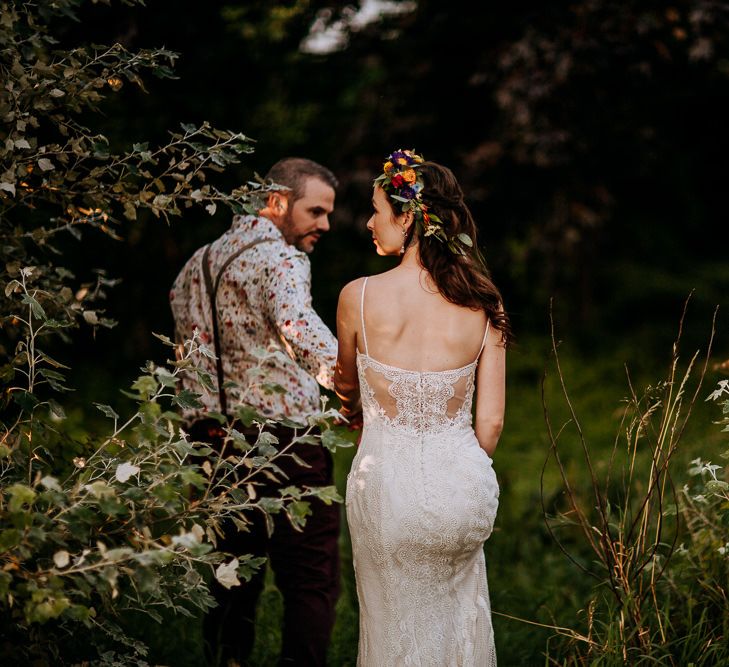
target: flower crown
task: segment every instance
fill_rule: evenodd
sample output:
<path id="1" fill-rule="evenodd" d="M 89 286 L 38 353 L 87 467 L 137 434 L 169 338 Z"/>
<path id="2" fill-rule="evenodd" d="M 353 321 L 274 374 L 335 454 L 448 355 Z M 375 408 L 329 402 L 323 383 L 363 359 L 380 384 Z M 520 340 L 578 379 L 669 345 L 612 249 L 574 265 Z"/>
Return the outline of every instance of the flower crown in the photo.
<path id="1" fill-rule="evenodd" d="M 449 237 L 445 230 L 443 221 L 433 213 L 429 212 L 428 207 L 422 200 L 422 192 L 424 185 L 419 169 L 424 161 L 423 157 L 412 150 L 404 150 L 400 149 L 389 155 L 383 166 L 383 173 L 374 179 L 374 185 L 382 187 L 391 199 L 401 204 L 401 210 L 404 214 L 410 210 L 413 214 L 415 224 L 421 228 L 424 236 L 431 236 L 448 245 L 449 249 L 456 254 L 465 255 L 468 249 L 474 245 L 468 234 L 462 233 Z"/>

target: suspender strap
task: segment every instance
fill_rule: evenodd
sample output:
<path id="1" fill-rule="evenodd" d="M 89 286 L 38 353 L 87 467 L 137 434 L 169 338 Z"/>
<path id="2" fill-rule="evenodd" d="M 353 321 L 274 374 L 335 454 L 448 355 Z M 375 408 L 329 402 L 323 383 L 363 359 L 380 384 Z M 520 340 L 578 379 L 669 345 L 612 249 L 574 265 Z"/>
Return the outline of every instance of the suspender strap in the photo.
<path id="1" fill-rule="evenodd" d="M 222 350 L 220 340 L 216 299 L 222 276 L 231 263 L 245 251 L 261 243 L 274 241 L 270 238 L 259 238 L 247 244 L 228 257 L 213 281 L 210 270 L 209 254 L 211 246 L 206 246 L 202 261 L 202 267 L 206 290 L 209 296 L 216 363 L 220 411 L 227 418 L 227 399 L 224 384 L 224 374 L 222 360 Z"/>

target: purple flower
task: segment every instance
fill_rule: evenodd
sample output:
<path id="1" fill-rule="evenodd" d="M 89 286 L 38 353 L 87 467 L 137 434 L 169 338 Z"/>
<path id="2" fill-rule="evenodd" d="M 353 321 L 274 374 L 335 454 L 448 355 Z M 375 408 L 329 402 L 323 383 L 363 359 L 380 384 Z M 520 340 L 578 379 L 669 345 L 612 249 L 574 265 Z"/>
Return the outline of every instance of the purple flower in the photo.
<path id="1" fill-rule="evenodd" d="M 417 193 L 411 186 L 407 185 L 399 189 L 398 194 L 401 197 L 405 199 L 410 200 L 414 199 Z"/>
<path id="2" fill-rule="evenodd" d="M 415 161 L 412 157 L 401 150 L 393 152 L 388 159 L 397 167 L 401 168 L 406 165 L 408 166 L 413 164 Z M 401 160 L 405 161 L 404 166 L 401 161 Z"/>

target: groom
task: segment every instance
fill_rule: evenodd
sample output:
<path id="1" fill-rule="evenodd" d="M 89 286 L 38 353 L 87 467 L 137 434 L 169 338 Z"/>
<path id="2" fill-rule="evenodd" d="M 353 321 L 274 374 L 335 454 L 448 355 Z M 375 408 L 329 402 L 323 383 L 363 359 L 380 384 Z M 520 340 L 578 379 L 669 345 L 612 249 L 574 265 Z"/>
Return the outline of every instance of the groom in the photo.
<path id="1" fill-rule="evenodd" d="M 222 275 L 214 304 L 218 322 L 219 374 L 215 362 L 206 359 L 211 375 L 246 386 L 246 371 L 257 364 L 250 352 L 274 344 L 282 347 L 286 354 L 276 355 L 267 368 L 267 382 L 283 386 L 285 394 L 256 389 L 245 394 L 245 402 L 272 419 L 285 418 L 304 424 L 307 416 L 320 409 L 319 384 L 331 390 L 337 350 L 335 338 L 311 306 L 309 257 L 321 235 L 330 230 L 329 215 L 333 212 L 337 180 L 327 168 L 303 158 L 285 158 L 274 165 L 265 177 L 289 189 L 272 192 L 258 216 L 234 216 L 231 228 L 209 246 L 197 250 L 176 279 L 170 297 L 178 339 L 190 338 L 194 329 L 210 347 L 215 335 L 209 295 L 218 274 Z M 275 528 L 270 539 L 260 513 L 251 516 L 251 531 L 242 533 L 230 525 L 219 548 L 230 553 L 267 556 L 284 600 L 284 620 L 281 665 L 324 666 L 339 589 L 338 537 L 340 508 L 315 500 L 303 532 L 295 531 L 282 513 L 274 516 Z M 204 633 L 213 664 L 246 664 L 253 645 L 256 604 L 264 583 L 264 567 L 250 581 L 228 591 L 214 580 L 211 587 L 218 604 L 206 617 Z M 276 461 L 288 477 L 281 485 L 316 486 L 333 484 L 331 455 L 325 448 L 297 443 L 292 450 L 310 466 L 305 468 L 287 456 Z M 204 409 L 186 415 L 191 421 L 190 437 L 219 445 L 223 433 L 217 423 L 204 414 L 209 411 L 226 413 L 226 404 L 234 404 L 239 397 L 233 388 L 221 389 L 219 394 L 207 392 L 191 378 L 186 378 L 186 387 L 200 394 Z M 294 431 L 280 426 L 275 431 L 281 447 L 290 442 Z M 258 489 L 259 496 L 278 496 L 278 486 L 268 481 Z M 207 278 L 203 267 L 205 260 L 210 268 Z"/>

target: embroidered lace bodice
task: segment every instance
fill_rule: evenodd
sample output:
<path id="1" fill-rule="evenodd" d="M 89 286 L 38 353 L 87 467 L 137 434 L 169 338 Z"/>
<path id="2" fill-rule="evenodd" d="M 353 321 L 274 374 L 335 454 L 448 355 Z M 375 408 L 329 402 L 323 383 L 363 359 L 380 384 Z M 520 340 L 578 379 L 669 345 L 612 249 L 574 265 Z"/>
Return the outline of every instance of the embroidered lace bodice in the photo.
<path id="1" fill-rule="evenodd" d="M 365 280 L 362 292 L 362 341 L 364 349 L 356 354 L 364 421 L 363 435 L 347 481 L 346 504 L 359 602 L 359 634 L 358 667 L 495 667 L 496 661 L 483 547 L 492 530 L 498 505 L 499 488 L 490 458 L 480 447 L 470 423 L 477 359 L 461 368 L 439 371 L 408 370 L 382 363 L 369 355 L 365 328 L 364 305 Z"/>
<path id="2" fill-rule="evenodd" d="M 403 369 L 381 363 L 365 353 L 357 353 L 357 359 L 362 405 L 365 419 L 379 420 L 391 428 L 414 434 L 435 434 L 454 427 L 468 428 L 471 423 L 471 409 L 474 390 L 475 362 L 457 369 L 440 371 L 416 371 Z"/>

